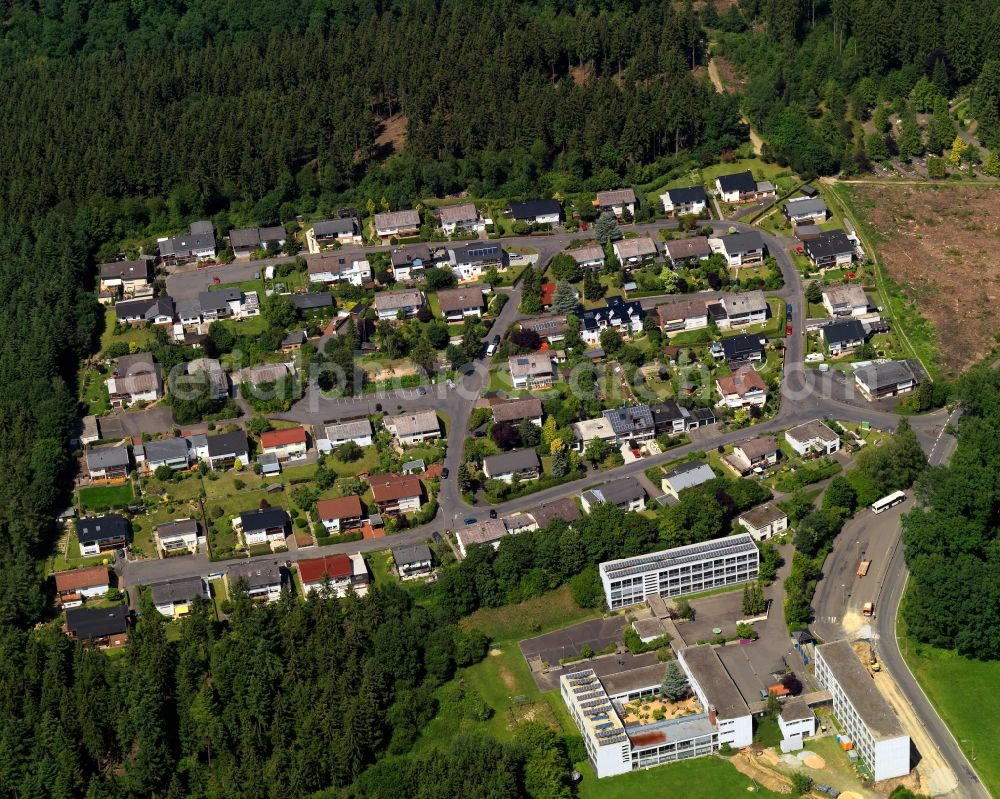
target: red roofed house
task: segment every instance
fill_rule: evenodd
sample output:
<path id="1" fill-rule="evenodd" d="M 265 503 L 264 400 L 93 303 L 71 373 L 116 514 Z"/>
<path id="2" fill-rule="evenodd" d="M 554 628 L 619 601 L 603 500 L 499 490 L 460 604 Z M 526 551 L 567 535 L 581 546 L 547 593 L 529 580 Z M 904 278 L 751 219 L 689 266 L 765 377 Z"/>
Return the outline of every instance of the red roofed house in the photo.
<path id="1" fill-rule="evenodd" d="M 419 511 L 421 507 L 422 487 L 419 479 L 414 476 L 404 476 L 389 474 L 370 476 L 369 481 L 379 513 L 401 513 L 409 511 Z"/>
<path id="2" fill-rule="evenodd" d="M 541 303 L 543 307 L 547 307 L 551 306 L 557 285 L 556 283 L 551 281 L 541 285 Z"/>
<path id="3" fill-rule="evenodd" d="M 722 397 L 722 403 L 731 408 L 737 409 L 753 405 L 760 406 L 765 404 L 767 397 L 767 388 L 762 378 L 751 366 L 744 366 L 727 376 L 717 379 L 716 384 L 718 390 Z"/>
<path id="4" fill-rule="evenodd" d="M 301 560 L 296 564 L 302 584 L 303 594 L 321 590 L 325 579 L 329 579 L 331 588 L 337 596 L 345 596 L 352 585 L 358 595 L 363 596 L 367 593 L 369 582 L 369 574 L 362 555 L 358 553 L 352 555 L 336 554 L 318 558 Z"/>
<path id="5" fill-rule="evenodd" d="M 55 573 L 54 578 L 60 605 L 64 608 L 78 607 L 88 598 L 107 595 L 110 587 L 108 568 L 102 565 L 96 565 L 90 567 Z"/>
<path id="6" fill-rule="evenodd" d="M 361 527 L 365 516 L 364 509 L 358 496 L 353 495 L 337 498 L 317 501 L 317 510 L 320 521 L 329 532 L 338 533 L 343 530 Z"/>
<path id="7" fill-rule="evenodd" d="M 302 427 L 271 431 L 261 434 L 260 441 L 264 454 L 274 454 L 280 462 L 305 457 L 307 450 L 307 433 Z"/>

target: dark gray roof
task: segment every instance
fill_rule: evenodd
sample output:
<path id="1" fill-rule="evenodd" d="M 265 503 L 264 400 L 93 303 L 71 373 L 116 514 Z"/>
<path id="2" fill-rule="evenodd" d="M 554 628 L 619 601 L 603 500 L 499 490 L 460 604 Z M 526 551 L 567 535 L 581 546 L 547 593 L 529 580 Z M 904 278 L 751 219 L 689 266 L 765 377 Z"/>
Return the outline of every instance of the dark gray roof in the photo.
<path id="1" fill-rule="evenodd" d="M 744 193 L 748 193 L 756 191 L 756 182 L 751 172 L 747 171 L 725 175 L 721 175 L 717 179 L 719 185 L 724 192 L 738 191 Z"/>
<path id="2" fill-rule="evenodd" d="M 654 420 L 649 406 L 645 404 L 604 410 L 602 414 L 609 422 L 616 436 L 628 436 L 635 433 L 651 431 L 654 427 Z"/>
<path id="3" fill-rule="evenodd" d="M 172 298 L 166 295 L 163 295 L 151 301 L 149 307 L 144 315 L 147 320 L 152 320 L 159 316 L 167 316 L 172 319 L 174 315 L 174 302 Z"/>
<path id="4" fill-rule="evenodd" d="M 708 703 L 714 707 L 720 719 L 726 720 L 750 716 L 750 710 L 715 649 L 709 643 L 682 650 L 681 654 L 692 675 L 704 693 Z"/>
<path id="5" fill-rule="evenodd" d="M 145 318 L 150 309 L 153 307 L 154 301 L 151 297 L 143 299 L 127 300 L 115 303 L 116 318 L 122 320 L 137 317 Z"/>
<path id="6" fill-rule="evenodd" d="M 825 257 L 854 252 L 854 246 L 842 229 L 820 233 L 820 235 L 804 242 L 804 246 L 812 257 Z"/>
<path id="7" fill-rule="evenodd" d="M 707 197 L 704 188 L 701 186 L 688 187 L 669 189 L 665 193 L 669 195 L 671 201 L 674 205 L 689 204 L 698 202 L 707 203 Z"/>
<path id="8" fill-rule="evenodd" d="M 800 215 L 814 216 L 828 213 L 828 208 L 826 204 L 822 199 L 816 198 L 798 198 L 787 201 L 783 206 L 783 213 L 788 217 Z"/>
<path id="9" fill-rule="evenodd" d="M 393 559 L 397 567 L 433 560 L 429 547 L 425 544 L 415 544 L 406 546 L 392 547 L 391 551 Z"/>
<path id="10" fill-rule="evenodd" d="M 729 337 L 722 339 L 722 346 L 727 360 L 742 360 L 754 353 L 763 353 L 764 347 L 760 341 L 760 337 L 747 334 L 741 334 Z"/>
<path id="11" fill-rule="evenodd" d="M 324 220 L 315 223 L 313 227 L 314 235 L 319 236 L 332 236 L 342 234 L 353 234 L 356 229 L 356 220 L 352 217 Z"/>
<path id="12" fill-rule="evenodd" d="M 169 439 L 149 441 L 143 444 L 147 461 L 163 461 L 186 457 L 188 452 L 188 441 L 182 437 L 177 437 Z"/>
<path id="13" fill-rule="evenodd" d="M 668 480 L 678 491 L 703 483 L 715 478 L 715 473 L 705 461 L 691 460 L 679 465 L 665 474 L 662 479 Z"/>
<path id="14" fill-rule="evenodd" d="M 582 515 L 579 506 L 572 498 L 566 497 L 545 503 L 532 510 L 528 511 L 539 527 L 544 527 L 554 520 L 559 519 L 570 522 L 580 519 Z"/>
<path id="15" fill-rule="evenodd" d="M 260 231 L 257 227 L 248 229 L 232 229 L 229 233 L 230 242 L 233 248 L 258 247 L 261 245 Z"/>
<path id="16" fill-rule="evenodd" d="M 484 458 L 484 470 L 488 469 L 491 474 L 496 475 L 539 468 L 539 461 L 536 451 L 530 448 L 526 448 Z"/>
<path id="17" fill-rule="evenodd" d="M 152 600 L 155 606 L 179 602 L 188 602 L 200 596 L 204 597 L 205 593 L 204 582 L 200 576 L 180 578 L 158 583 L 154 583 L 151 587 Z"/>
<path id="18" fill-rule="evenodd" d="M 645 312 L 638 300 L 627 302 L 620 296 L 614 296 L 607 299 L 605 307 L 584 311 L 581 316 L 582 327 L 587 330 L 595 330 L 610 323 L 612 318 L 617 318 L 622 324 L 631 319 L 644 320 Z"/>
<path id="19" fill-rule="evenodd" d="M 432 265 L 433 257 L 429 247 L 424 244 L 418 244 L 399 249 L 393 250 L 390 255 L 391 263 L 393 267 L 399 267 L 412 266 L 416 263 L 424 267 L 428 267 Z"/>
<path id="20" fill-rule="evenodd" d="M 533 219 L 539 216 L 544 216 L 561 213 L 561 207 L 558 201 L 551 199 L 537 199 L 521 202 L 513 202 L 510 206 L 513 217 L 517 220 Z"/>
<path id="21" fill-rule="evenodd" d="M 244 564 L 237 564 L 229 567 L 227 574 L 230 584 L 234 587 L 239 580 L 245 580 L 248 590 L 274 585 L 281 585 L 283 581 L 282 567 L 279 561 L 274 560 L 256 561 Z"/>
<path id="22" fill-rule="evenodd" d="M 750 252 L 764 248 L 764 243 L 760 233 L 756 231 L 747 231 L 734 233 L 721 237 L 721 241 L 723 242 L 726 252 L 730 254 Z"/>
<path id="23" fill-rule="evenodd" d="M 197 520 L 193 519 L 183 519 L 169 522 L 163 524 L 157 525 L 156 530 L 157 535 L 161 537 L 171 537 L 181 535 L 198 534 L 199 530 L 199 524 Z"/>
<path id="24" fill-rule="evenodd" d="M 900 737 L 905 734 L 895 713 L 874 682 L 847 639 L 821 645 L 816 648 L 816 655 L 826 663 L 834 679 L 846 695 L 853 708 L 876 741 L 884 739 Z"/>
<path id="25" fill-rule="evenodd" d="M 129 465 L 129 457 L 127 447 L 117 445 L 90 449 L 86 452 L 86 459 L 88 470 L 92 471 Z"/>
<path id="26" fill-rule="evenodd" d="M 103 637 L 122 633 L 127 630 L 128 620 L 128 608 L 123 605 L 116 605 L 109 608 L 94 609 L 81 607 L 68 609 L 66 613 L 66 624 L 67 630 L 81 640 Z"/>
<path id="27" fill-rule="evenodd" d="M 226 288 L 221 290 L 200 292 L 198 296 L 199 302 L 203 311 L 207 312 L 212 311 L 218 312 L 227 310 L 229 302 L 242 299 L 242 292 L 237 288 Z"/>
<path id="28" fill-rule="evenodd" d="M 856 319 L 847 319 L 849 320 L 836 321 L 821 327 L 821 331 L 828 344 L 839 344 L 856 341 L 864 341 L 866 337 L 865 329 L 861 322 Z"/>
<path id="29" fill-rule="evenodd" d="M 605 502 L 615 505 L 619 505 L 630 502 L 636 499 L 645 499 L 646 493 L 636 478 L 629 476 L 603 484 L 587 492 L 591 496 L 599 502 Z"/>
<path id="30" fill-rule="evenodd" d="M 210 221 L 193 222 L 188 233 L 175 237 L 165 239 L 159 243 L 159 251 L 161 256 L 188 256 L 196 250 L 214 249 L 215 243 L 214 228 Z"/>
<path id="31" fill-rule="evenodd" d="M 503 260 L 505 255 L 500 243 L 479 243 L 475 242 L 456 246 L 451 248 L 454 263 L 478 263 L 489 261 Z"/>
<path id="32" fill-rule="evenodd" d="M 248 533 L 252 531 L 269 529 L 288 526 L 289 518 L 285 510 L 279 507 L 268 507 L 240 513 L 241 522 L 244 533 Z"/>
<path id="33" fill-rule="evenodd" d="M 292 331 L 286 334 L 280 343 L 281 348 L 292 346 L 300 345 L 306 342 L 307 339 L 306 330 L 298 330 L 296 331 Z"/>
<path id="34" fill-rule="evenodd" d="M 669 400 L 648 406 L 656 426 L 670 425 L 675 420 L 684 418 L 681 407 L 675 401 Z"/>
<path id="35" fill-rule="evenodd" d="M 244 454 L 248 453 L 248 443 L 245 431 L 240 430 L 207 437 L 208 453 L 210 457 L 219 457 Z"/>
<path id="36" fill-rule="evenodd" d="M 104 263 L 99 266 L 101 279 L 112 279 L 116 278 L 130 280 L 149 277 L 149 262 L 145 260 L 132 261 L 131 260 Z"/>
<path id="37" fill-rule="evenodd" d="M 334 302 L 332 295 L 326 291 L 319 291 L 293 295 L 291 299 L 293 305 L 299 310 L 308 310 L 332 306 Z"/>
<path id="38" fill-rule="evenodd" d="M 878 390 L 894 386 L 899 383 L 912 381 L 919 382 L 922 378 L 922 370 L 916 372 L 909 361 L 889 361 L 887 362 L 870 364 L 856 370 L 855 375 L 862 382 L 872 390 Z"/>
<path id="39" fill-rule="evenodd" d="M 128 532 L 128 523 L 123 517 L 112 514 L 101 516 L 80 518 L 77 523 L 77 540 L 82 544 L 97 542 L 104 540 L 122 537 L 126 537 Z"/>

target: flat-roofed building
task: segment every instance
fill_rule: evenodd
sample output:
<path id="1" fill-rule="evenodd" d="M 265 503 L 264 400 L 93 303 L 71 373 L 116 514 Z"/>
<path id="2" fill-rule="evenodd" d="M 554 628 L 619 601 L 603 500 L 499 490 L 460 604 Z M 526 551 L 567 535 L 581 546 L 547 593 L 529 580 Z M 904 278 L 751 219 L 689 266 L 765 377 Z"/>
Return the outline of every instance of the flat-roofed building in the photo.
<path id="1" fill-rule="evenodd" d="M 650 595 L 657 594 L 666 597 L 678 596 L 746 582 L 757 578 L 759 571 L 759 552 L 748 532 L 711 541 L 674 548 L 633 558 L 620 559 L 601 563 L 599 569 L 607 605 L 613 610 L 641 603 Z"/>
<path id="2" fill-rule="evenodd" d="M 906 776 L 910 770 L 910 737 L 905 734 L 896 714 L 877 687 L 848 640 L 840 640 L 819 646 L 815 650 L 815 674 L 817 682 L 832 694 L 833 711 L 852 743 L 861 760 L 870 768 L 876 781 Z"/>
<path id="3" fill-rule="evenodd" d="M 788 518 L 786 513 L 769 502 L 740 514 L 736 521 L 756 540 L 760 541 L 767 540 L 776 536 L 788 529 Z"/>

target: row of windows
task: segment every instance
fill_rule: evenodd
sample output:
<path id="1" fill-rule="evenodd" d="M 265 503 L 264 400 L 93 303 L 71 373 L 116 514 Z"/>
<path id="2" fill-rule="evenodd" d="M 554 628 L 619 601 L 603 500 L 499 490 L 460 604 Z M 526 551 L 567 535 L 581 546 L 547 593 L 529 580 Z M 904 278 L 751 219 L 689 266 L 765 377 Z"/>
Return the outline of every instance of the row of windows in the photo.
<path id="1" fill-rule="evenodd" d="M 670 575 L 687 575 L 720 568 L 729 565 L 756 564 L 758 560 L 756 553 L 748 553 L 740 555 L 704 561 L 699 563 L 689 564 L 652 571 L 612 581 L 610 584 L 612 588 L 638 583 L 648 579 L 661 580 Z"/>
<path id="2" fill-rule="evenodd" d="M 610 608 L 615 609 L 625 607 L 641 602 L 648 593 L 658 593 L 663 596 L 675 596 L 688 593 L 694 593 L 726 585 L 747 581 L 757 576 L 759 570 L 755 569 L 741 570 L 734 574 L 723 574 L 707 579 L 690 582 L 684 584 L 660 585 L 657 591 L 634 590 L 622 592 L 615 591 L 610 594 Z"/>
<path id="3" fill-rule="evenodd" d="M 664 763 L 706 755 L 710 754 L 718 748 L 718 737 L 715 733 L 693 739 L 669 744 L 632 753 L 631 757 L 633 770 L 659 765 Z"/>

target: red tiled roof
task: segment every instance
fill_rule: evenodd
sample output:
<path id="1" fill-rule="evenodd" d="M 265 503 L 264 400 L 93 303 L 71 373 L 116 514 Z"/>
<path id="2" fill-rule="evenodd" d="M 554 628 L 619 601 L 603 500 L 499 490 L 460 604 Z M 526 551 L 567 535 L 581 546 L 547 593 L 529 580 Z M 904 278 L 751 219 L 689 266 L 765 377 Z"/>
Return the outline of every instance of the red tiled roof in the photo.
<path id="1" fill-rule="evenodd" d="M 422 492 L 420 481 L 417 477 L 388 474 L 372 476 L 368 479 L 373 493 L 373 497 L 376 502 L 387 502 L 410 497 L 420 496 Z"/>
<path id="2" fill-rule="evenodd" d="M 302 427 L 288 429 L 271 431 L 261 434 L 260 439 L 262 447 L 266 449 L 281 446 L 285 446 L 296 443 L 306 443 L 306 432 Z"/>
<path id="3" fill-rule="evenodd" d="M 338 498 L 317 501 L 317 510 L 320 520 L 344 519 L 361 517 L 363 513 L 360 497 L 352 495 Z"/>
<path id="4" fill-rule="evenodd" d="M 718 379 L 719 388 L 725 394 L 736 394 L 741 397 L 745 396 L 748 392 L 755 389 L 766 391 L 766 385 L 757 372 L 752 367 L 742 367 L 729 376 Z"/>
<path id="5" fill-rule="evenodd" d="M 109 576 L 107 567 L 102 565 L 55 573 L 56 589 L 58 593 L 73 591 L 109 584 Z"/>
<path id="6" fill-rule="evenodd" d="M 353 574 L 353 568 L 349 556 L 345 554 L 336 554 L 318 558 L 298 561 L 298 568 L 302 583 L 307 584 L 321 582 L 325 573 L 333 580 L 348 578 Z"/>
<path id="7" fill-rule="evenodd" d="M 547 282 L 542 285 L 541 299 L 541 303 L 544 307 L 552 304 L 552 303 L 557 284 L 554 282 Z"/>

